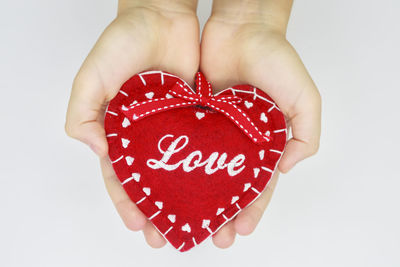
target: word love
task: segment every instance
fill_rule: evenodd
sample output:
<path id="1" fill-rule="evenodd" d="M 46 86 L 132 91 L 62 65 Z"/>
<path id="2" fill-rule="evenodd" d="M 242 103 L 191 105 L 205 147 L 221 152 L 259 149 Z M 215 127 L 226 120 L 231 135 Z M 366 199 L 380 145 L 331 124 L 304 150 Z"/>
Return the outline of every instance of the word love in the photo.
<path id="1" fill-rule="evenodd" d="M 174 140 L 170 140 L 169 146 L 165 152 L 161 147 L 167 147 L 163 142 L 174 137 L 173 135 L 167 134 L 160 139 L 158 143 L 158 149 L 162 156 L 161 160 L 151 159 L 147 160 L 147 166 L 153 169 L 164 169 L 168 171 L 172 171 L 178 169 L 181 165 L 185 172 L 190 172 L 199 167 L 204 167 L 205 173 L 210 175 L 219 170 L 222 170 L 226 168 L 227 172 L 230 176 L 234 176 L 242 172 L 245 167 L 243 164 L 245 160 L 245 156 L 241 154 L 236 155 L 229 163 L 225 163 L 227 158 L 227 153 L 222 153 L 221 155 L 217 152 L 211 153 L 209 157 L 203 161 L 203 156 L 200 150 L 193 151 L 185 158 L 175 163 L 170 162 L 171 157 L 186 147 L 189 142 L 189 138 L 184 135 L 180 136 Z"/>

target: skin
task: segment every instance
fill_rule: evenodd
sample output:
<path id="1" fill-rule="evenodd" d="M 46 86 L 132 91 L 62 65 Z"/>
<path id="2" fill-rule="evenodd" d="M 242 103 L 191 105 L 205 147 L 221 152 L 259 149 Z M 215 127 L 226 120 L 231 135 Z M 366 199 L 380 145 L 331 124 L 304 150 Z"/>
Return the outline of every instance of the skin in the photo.
<path id="1" fill-rule="evenodd" d="M 144 70 L 159 69 L 177 74 L 193 86 L 195 73 L 200 69 L 212 83 L 215 89 L 221 90 L 231 85 L 248 83 L 266 91 L 277 103 L 287 118 L 288 125 L 292 128 L 293 138 L 288 141 L 286 150 L 279 165 L 279 171 L 287 172 L 299 161 L 315 153 L 319 147 L 321 102 L 319 93 L 296 52 L 284 37 L 292 3 L 288 0 L 214 0 L 212 14 L 205 26 L 200 47 L 199 28 L 196 12 L 197 0 L 120 0 L 118 10 L 118 15 L 101 36 L 83 63 L 74 81 L 67 113 L 65 128 L 67 134 L 89 145 L 99 157 L 106 188 L 120 216 L 127 228 L 133 231 L 142 231 L 148 244 L 152 247 L 159 248 L 165 245 L 166 241 L 157 231 L 126 194 L 114 172 L 107 155 L 108 148 L 103 125 L 104 112 L 108 103 L 117 93 L 122 84 L 133 75 Z M 212 238 L 216 247 L 225 248 L 233 244 L 236 234 L 247 235 L 254 231 L 270 200 L 280 174 L 276 172 L 268 186 L 263 193 L 252 205 L 245 209 L 233 220 L 220 229 Z"/>

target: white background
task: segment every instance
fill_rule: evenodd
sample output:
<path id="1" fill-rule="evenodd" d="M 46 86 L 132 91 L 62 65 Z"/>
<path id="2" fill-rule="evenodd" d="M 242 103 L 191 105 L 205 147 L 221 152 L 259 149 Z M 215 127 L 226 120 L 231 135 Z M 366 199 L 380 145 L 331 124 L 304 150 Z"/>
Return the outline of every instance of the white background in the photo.
<path id="1" fill-rule="evenodd" d="M 178 253 L 171 246 L 156 251 L 146 245 L 142 234 L 126 230 L 113 207 L 104 187 L 96 157 L 86 146 L 66 137 L 63 130 L 66 107 L 73 78 L 84 58 L 104 28 L 116 15 L 116 2 L 107 0 L 29 1 L 2 0 L 0 4 L 0 126 L 0 266 L 179 266 L 342 266 L 400 266 L 400 170 L 399 120 L 400 78 L 400 2 L 395 0 L 370 1 L 344 0 L 327 1 L 313 0 L 295 1 L 287 37 L 297 49 L 320 89 L 323 99 L 323 133 L 319 154 L 300 164 L 289 174 L 282 175 L 272 201 L 255 233 L 248 237 L 238 237 L 234 246 L 227 250 L 216 249 L 210 240 L 188 253 Z M 204 24 L 210 9 L 210 1 L 200 0 L 199 11 L 200 21 Z"/>

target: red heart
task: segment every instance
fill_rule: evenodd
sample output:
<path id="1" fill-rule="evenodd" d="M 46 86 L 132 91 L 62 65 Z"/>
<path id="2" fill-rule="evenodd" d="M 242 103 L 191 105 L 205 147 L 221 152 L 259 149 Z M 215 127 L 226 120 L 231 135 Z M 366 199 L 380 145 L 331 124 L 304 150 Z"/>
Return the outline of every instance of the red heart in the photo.
<path id="1" fill-rule="evenodd" d="M 237 106 L 247 114 L 261 132 L 272 138 L 269 142 L 255 143 L 236 125 L 221 113 L 198 105 L 168 110 L 154 114 L 137 121 L 126 117 L 121 109 L 150 99 L 171 98 L 169 91 L 177 82 L 186 83 L 172 74 L 159 71 L 148 71 L 136 75 L 129 79 L 110 103 L 105 118 L 105 127 L 109 148 L 109 156 L 118 177 L 130 198 L 149 219 L 163 236 L 176 248 L 181 251 L 187 251 L 210 236 L 258 197 L 267 185 L 283 152 L 286 141 L 286 128 L 284 116 L 270 97 L 262 91 L 249 85 L 234 86 L 223 91 L 217 95 L 236 95 L 243 99 Z"/>

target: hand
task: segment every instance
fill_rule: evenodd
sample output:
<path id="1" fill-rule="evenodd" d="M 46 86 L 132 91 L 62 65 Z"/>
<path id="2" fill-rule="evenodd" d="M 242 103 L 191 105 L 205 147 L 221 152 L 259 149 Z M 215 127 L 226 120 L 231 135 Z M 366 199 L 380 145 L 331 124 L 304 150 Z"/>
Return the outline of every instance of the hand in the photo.
<path id="1" fill-rule="evenodd" d="M 199 66 L 199 27 L 196 15 L 197 0 L 172 0 L 167 2 L 159 0 L 122 0 L 119 4 L 118 16 L 106 29 L 99 39 L 81 67 L 74 81 L 68 109 L 65 128 L 68 135 L 89 145 L 100 158 L 105 184 L 109 194 L 118 212 L 126 226 L 133 231 L 142 230 L 149 245 L 153 247 L 162 247 L 165 243 L 164 239 L 129 198 L 123 189 L 115 174 L 108 157 L 108 148 L 103 125 L 104 114 L 108 103 L 118 92 L 123 83 L 135 74 L 146 70 L 159 69 L 173 73 L 193 84 L 193 80 Z"/>
<path id="2" fill-rule="evenodd" d="M 267 92 L 276 102 L 286 117 L 288 125 L 292 130 L 293 137 L 288 141 L 285 152 L 278 166 L 280 172 L 288 172 L 296 163 L 318 151 L 320 132 L 321 102 L 319 93 L 298 55 L 286 39 L 286 28 L 292 2 L 288 0 L 243 1 L 239 0 L 214 0 L 212 15 L 206 24 L 203 33 L 201 47 L 201 59 L 200 68 L 215 89 L 221 90 L 239 84 L 251 84 Z M 271 183 L 257 201 L 242 212 L 232 221 L 223 227 L 213 238 L 215 245 L 222 247 L 228 247 L 233 243 L 236 233 L 243 235 L 250 234 L 255 228 L 269 202 L 278 177 L 278 171 L 272 179 Z"/>

